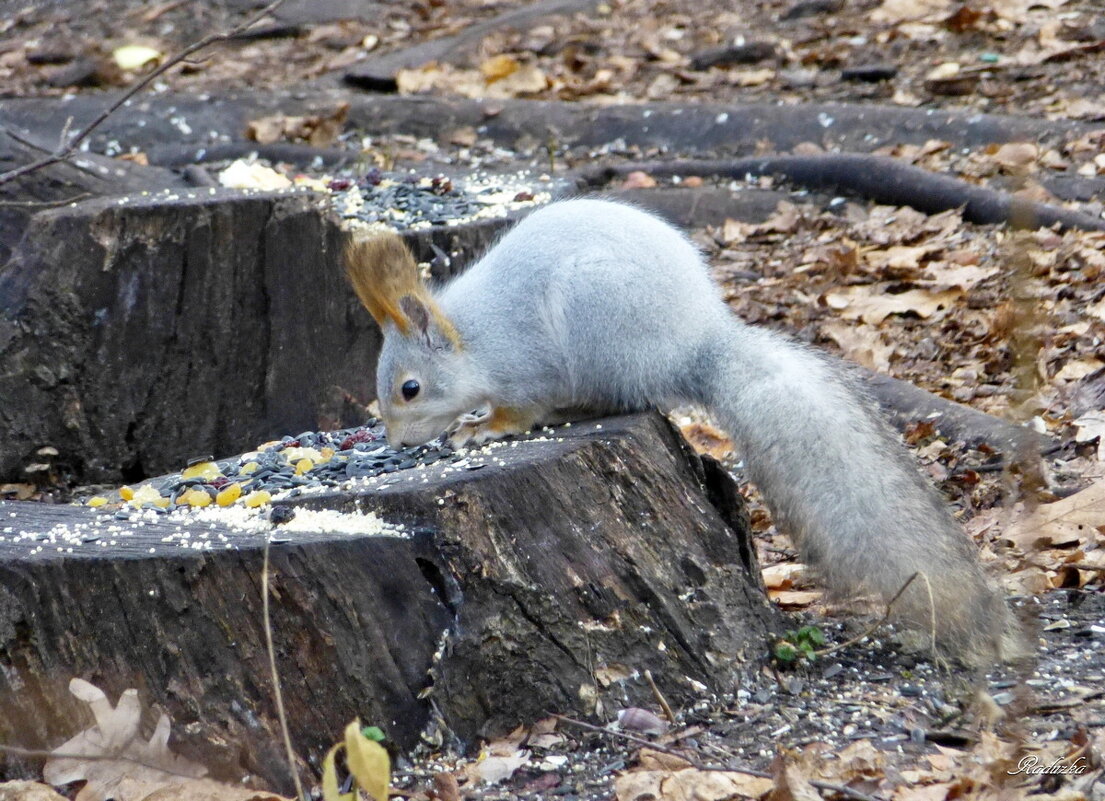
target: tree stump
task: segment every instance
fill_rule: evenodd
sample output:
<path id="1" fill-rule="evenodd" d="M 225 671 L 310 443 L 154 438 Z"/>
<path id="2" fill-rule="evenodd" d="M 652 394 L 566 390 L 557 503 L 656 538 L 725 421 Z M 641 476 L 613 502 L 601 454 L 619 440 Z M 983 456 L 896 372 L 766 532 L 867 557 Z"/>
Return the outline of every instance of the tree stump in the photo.
<path id="1" fill-rule="evenodd" d="M 313 767 L 352 717 L 383 726 L 399 746 L 410 747 L 436 715 L 465 744 L 555 711 L 591 715 L 652 698 L 642 675 L 647 668 L 673 703 L 690 702 L 702 691 L 730 691 L 760 665 L 778 621 L 764 594 L 735 484 L 714 462 L 697 458 L 675 429 L 655 412 L 577 424 L 470 453 L 466 464 L 442 464 L 391 473 L 277 503 L 297 510 L 338 510 L 352 520 L 368 510 L 403 529 L 402 537 L 282 531 L 280 524 L 240 529 L 224 523 L 181 524 L 163 516 L 141 525 L 90 509 L 12 502 L 0 504 L 0 741 L 30 748 L 54 747 L 81 728 L 84 711 L 65 689 L 73 675 L 100 685 L 112 699 L 129 686 L 173 716 L 173 748 L 227 779 L 250 773 L 282 788 L 287 785 L 264 646 L 260 578 L 264 540 L 271 531 L 273 628 L 286 705 L 297 751 Z M 0 776 L 34 776 L 36 763 L 8 757 Z"/>
<path id="2" fill-rule="evenodd" d="M 275 435 L 359 424 L 364 418 L 363 406 L 375 397 L 374 365 L 381 335 L 348 288 L 340 255 L 343 238 L 337 224 L 313 194 L 243 193 L 229 189 L 178 189 L 94 199 L 39 212 L 29 218 L 8 263 L 0 265 L 0 413 L 0 482 L 26 480 L 21 470 L 44 445 L 60 451 L 59 469 L 81 483 L 133 481 L 166 472 L 195 455 L 233 452 Z M 408 241 L 420 259 L 434 258 L 433 244 L 446 253 L 464 256 L 485 247 L 509 220 L 490 219 L 409 234 Z"/>

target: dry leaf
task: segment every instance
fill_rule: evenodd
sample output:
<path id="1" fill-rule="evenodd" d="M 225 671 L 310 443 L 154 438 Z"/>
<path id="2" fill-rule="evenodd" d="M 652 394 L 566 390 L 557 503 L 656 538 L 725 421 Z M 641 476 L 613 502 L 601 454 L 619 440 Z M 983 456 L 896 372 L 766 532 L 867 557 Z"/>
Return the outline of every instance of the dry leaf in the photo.
<path id="1" fill-rule="evenodd" d="M 1037 145 L 1025 142 L 1017 142 L 1003 144 L 996 148 L 991 157 L 1001 166 L 1008 170 L 1020 173 L 1029 171 L 1034 168 L 1039 157 L 1039 149 Z"/>
<path id="2" fill-rule="evenodd" d="M 905 246 L 897 245 L 884 249 L 868 251 L 864 255 L 864 260 L 872 269 L 893 271 L 895 275 L 907 275 L 919 269 L 923 260 L 932 253 L 939 250 L 937 245 Z"/>
<path id="3" fill-rule="evenodd" d="M 805 608 L 821 600 L 822 593 L 817 591 L 771 590 L 768 593 L 770 599 L 786 609 Z"/>
<path id="4" fill-rule="evenodd" d="M 488 84 L 504 79 L 517 72 L 521 68 L 521 64 L 513 57 L 505 54 L 501 54 L 485 60 L 480 66 L 480 70 Z"/>
<path id="5" fill-rule="evenodd" d="M 1097 458 L 1105 462 L 1105 412 L 1099 411 L 1086 414 L 1072 422 L 1078 430 L 1074 439 L 1078 442 L 1089 442 L 1098 437 Z"/>
<path id="6" fill-rule="evenodd" d="M 618 801 L 723 801 L 734 798 L 760 798 L 772 789 L 773 784 L 771 780 L 737 772 L 723 771 L 702 771 L 690 767 L 675 771 L 658 771 L 642 770 L 627 772 L 615 781 L 615 796 Z"/>
<path id="7" fill-rule="evenodd" d="M 795 764 L 784 764 L 780 756 L 773 767 L 774 776 L 774 787 L 768 797 L 768 801 L 820 801 L 820 795 Z"/>
<path id="8" fill-rule="evenodd" d="M 475 778 L 488 784 L 494 784 L 510 778 L 520 768 L 529 761 L 530 752 L 525 749 L 512 756 L 490 756 L 478 762 L 475 767 Z"/>
<path id="9" fill-rule="evenodd" d="M 730 82 L 738 86 L 747 87 L 758 86 L 769 82 L 775 78 L 776 74 L 776 70 L 771 68 L 762 68 L 764 69 L 735 71 L 729 77 Z"/>
<path id="10" fill-rule="evenodd" d="M 1105 362 L 1093 357 L 1069 360 L 1063 366 L 1053 377 L 1055 381 L 1062 382 L 1078 381 L 1094 373 L 1105 366 Z"/>
<path id="11" fill-rule="evenodd" d="M 807 571 L 805 565 L 800 563 L 787 562 L 763 567 L 761 573 L 765 587 L 771 590 L 787 590 L 797 585 L 806 583 Z"/>
<path id="12" fill-rule="evenodd" d="M 870 369 L 884 373 L 889 372 L 890 358 L 894 350 L 894 346 L 885 342 L 881 333 L 873 327 L 851 325 L 839 320 L 831 320 L 821 325 L 821 333 L 835 341 L 847 358 Z"/>
<path id="13" fill-rule="evenodd" d="M 59 794 L 47 785 L 29 781 L 12 781 L 8 782 L 0 782 L 0 801 L 67 801 L 65 797 Z"/>
<path id="14" fill-rule="evenodd" d="M 985 268 L 970 264 L 960 266 L 942 262 L 931 262 L 925 266 L 925 273 L 932 276 L 932 280 L 923 282 L 926 287 L 937 289 L 948 289 L 954 287 L 964 290 L 969 290 L 983 281 L 999 273 L 1001 269 L 996 266 Z"/>
<path id="15" fill-rule="evenodd" d="M 75 678 L 70 681 L 70 692 L 89 706 L 96 723 L 55 749 L 53 753 L 88 755 L 87 759 L 58 756 L 49 758 L 43 769 L 43 777 L 49 784 L 62 785 L 84 780 L 86 784 L 77 795 L 77 801 L 100 801 L 109 797 L 121 801 L 141 801 L 155 791 L 169 787 L 180 788 L 206 774 L 206 768 L 174 754 L 168 749 L 171 722 L 167 715 L 162 714 L 150 739 L 144 742 L 139 735 L 142 707 L 136 690 L 130 688 L 121 695 L 117 705 L 113 706 L 102 691 L 88 682 Z"/>
<path id="16" fill-rule="evenodd" d="M 895 24 L 907 21 L 918 21 L 924 19 L 944 19 L 949 15 L 952 5 L 951 0 L 884 0 L 883 5 L 871 13 L 870 17 L 874 22 Z"/>
<path id="17" fill-rule="evenodd" d="M 1003 536 L 1026 550 L 1060 544 L 1092 544 L 1100 546 L 1105 540 L 1100 528 L 1105 525 L 1105 481 L 1099 481 L 1085 489 L 1066 498 L 1039 507 L 1007 529 Z"/>
<path id="18" fill-rule="evenodd" d="M 934 292 L 921 289 L 916 289 L 896 294 L 887 294 L 885 284 L 846 287 L 826 293 L 824 299 L 829 307 L 838 310 L 845 319 L 861 319 L 868 324 L 878 324 L 891 315 L 912 312 L 925 319 L 950 306 L 964 294 L 961 290 L 951 289 Z"/>
<path id="19" fill-rule="evenodd" d="M 893 801 L 943 801 L 947 798 L 949 790 L 953 786 L 951 782 L 942 782 L 922 786 L 900 785 L 896 788 L 892 797 Z"/>
<path id="20" fill-rule="evenodd" d="M 593 672 L 594 676 L 601 686 L 605 688 L 617 683 L 624 682 L 639 675 L 636 670 L 620 663 L 614 663 L 607 665 L 597 665 Z"/>
<path id="21" fill-rule="evenodd" d="M 326 147 L 334 143 L 343 130 L 350 105 L 342 102 L 331 113 L 305 116 L 293 116 L 275 115 L 261 118 L 248 122 L 245 137 L 265 145 L 281 141 L 294 142 L 305 142 L 315 147 Z"/>
<path id="22" fill-rule="evenodd" d="M 447 64 L 441 66 L 434 61 L 415 69 L 399 70 L 395 75 L 400 94 L 415 94 L 437 91 L 455 94 L 472 98 L 493 98 L 500 99 L 535 94 L 549 88 L 548 79 L 540 69 L 533 65 L 520 65 L 513 71 L 489 81 L 482 71 L 460 69 Z"/>

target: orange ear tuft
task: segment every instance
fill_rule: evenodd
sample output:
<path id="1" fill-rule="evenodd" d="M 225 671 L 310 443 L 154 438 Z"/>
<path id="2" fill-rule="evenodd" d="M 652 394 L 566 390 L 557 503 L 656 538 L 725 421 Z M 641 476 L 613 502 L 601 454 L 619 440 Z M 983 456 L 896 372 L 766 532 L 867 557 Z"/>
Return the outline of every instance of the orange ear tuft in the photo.
<path id="1" fill-rule="evenodd" d="M 390 232 L 359 241 L 350 241 L 345 248 L 345 268 L 358 298 L 381 327 L 391 321 L 405 336 L 410 330 L 410 322 L 400 308 L 399 300 L 406 295 L 423 296 L 425 292 L 420 280 L 416 262 L 400 235 Z"/>
<path id="2" fill-rule="evenodd" d="M 344 255 L 346 270 L 357 296 L 381 328 L 389 321 L 405 336 L 410 335 L 413 327 L 418 327 L 403 307 L 403 298 L 414 298 L 426 309 L 435 324 L 454 346 L 461 347 L 460 339 L 452 323 L 440 312 L 420 277 L 416 261 L 401 236 L 392 231 L 347 244 Z"/>

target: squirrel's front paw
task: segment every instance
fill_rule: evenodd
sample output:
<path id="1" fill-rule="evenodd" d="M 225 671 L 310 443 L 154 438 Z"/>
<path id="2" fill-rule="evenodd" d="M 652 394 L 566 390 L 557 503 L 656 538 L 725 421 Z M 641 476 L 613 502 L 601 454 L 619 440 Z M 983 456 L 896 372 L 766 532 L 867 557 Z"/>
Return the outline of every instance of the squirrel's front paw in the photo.
<path id="1" fill-rule="evenodd" d="M 491 420 L 493 416 L 491 409 L 481 410 L 466 413 L 457 418 L 452 429 L 448 434 L 448 442 L 452 448 L 458 449 L 470 444 L 478 445 L 487 440 L 481 437 L 481 433 Z"/>
<path id="2" fill-rule="evenodd" d="M 533 425 L 535 421 L 533 416 L 508 407 L 497 407 L 492 410 L 481 410 L 465 414 L 458 418 L 455 430 L 450 433 L 448 439 L 452 448 L 458 449 L 467 445 L 478 446 L 490 441 L 500 439 L 508 436 L 527 432 Z"/>

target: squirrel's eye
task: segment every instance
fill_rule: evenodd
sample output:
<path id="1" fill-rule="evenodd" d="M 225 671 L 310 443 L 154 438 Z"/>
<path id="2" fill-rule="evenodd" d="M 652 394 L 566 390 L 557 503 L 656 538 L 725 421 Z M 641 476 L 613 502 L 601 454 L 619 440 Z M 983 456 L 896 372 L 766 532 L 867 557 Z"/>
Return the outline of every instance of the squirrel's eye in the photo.
<path id="1" fill-rule="evenodd" d="M 419 382 L 415 380 L 408 380 L 402 385 L 401 390 L 402 395 L 405 400 L 409 401 L 418 395 L 420 388 Z"/>

